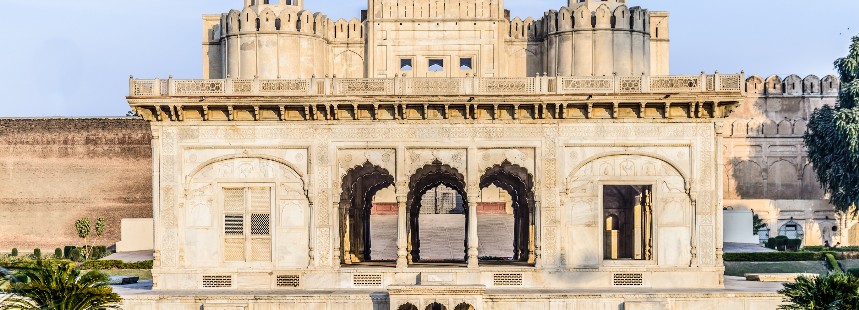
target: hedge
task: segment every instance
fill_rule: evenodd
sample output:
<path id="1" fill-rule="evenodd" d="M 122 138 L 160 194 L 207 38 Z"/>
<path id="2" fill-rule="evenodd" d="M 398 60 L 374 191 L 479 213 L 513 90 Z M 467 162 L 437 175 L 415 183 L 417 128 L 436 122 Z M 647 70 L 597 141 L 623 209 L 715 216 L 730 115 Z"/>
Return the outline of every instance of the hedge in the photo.
<path id="1" fill-rule="evenodd" d="M 723 255 L 724 261 L 751 262 L 771 262 L 794 261 L 818 261 L 824 259 L 826 253 L 833 254 L 834 259 L 843 259 L 843 255 L 839 253 L 829 252 L 763 252 L 759 253 L 726 253 Z"/>
<path id="2" fill-rule="evenodd" d="M 807 246 L 802 248 L 805 251 L 821 252 L 824 251 L 847 252 L 859 252 L 859 246 L 847 246 L 834 248 L 830 248 L 828 249 L 823 246 Z"/>
<path id="3" fill-rule="evenodd" d="M 122 269 L 136 269 L 151 270 L 153 267 L 153 261 L 145 261 L 130 263 L 123 262 L 118 260 L 97 260 L 95 261 L 89 261 L 80 265 L 81 269 L 88 270 L 99 270 Z"/>
<path id="4" fill-rule="evenodd" d="M 834 253 L 826 253 L 825 256 L 830 266 L 830 269 L 837 272 L 843 272 L 833 254 Z"/>

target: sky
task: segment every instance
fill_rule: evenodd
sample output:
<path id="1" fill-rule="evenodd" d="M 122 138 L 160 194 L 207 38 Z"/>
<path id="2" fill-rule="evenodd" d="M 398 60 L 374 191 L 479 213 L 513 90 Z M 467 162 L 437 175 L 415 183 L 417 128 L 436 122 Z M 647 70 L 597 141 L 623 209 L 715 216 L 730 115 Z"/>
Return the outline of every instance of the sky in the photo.
<path id="1" fill-rule="evenodd" d="M 129 110 L 125 97 L 128 92 L 128 77 L 153 78 L 157 77 L 198 78 L 202 77 L 201 15 L 226 12 L 242 6 L 243 0 L 118 0 L 42 0 L 38 1 L 0 0 L 8 12 L 4 17 L 6 27 L 0 56 L 0 117 L 105 116 L 122 116 Z M 702 71 L 728 73 L 744 72 L 764 76 L 778 73 L 782 78 L 790 74 L 823 76 L 834 73 L 832 63 L 836 58 L 846 55 L 851 36 L 859 35 L 859 0 L 629 0 L 630 4 L 656 11 L 670 11 L 671 74 L 696 74 Z M 360 0 L 305 0 L 305 9 L 324 13 L 333 19 L 359 17 L 367 2 Z M 505 0 L 512 16 L 541 16 L 545 11 L 566 5 L 567 0 Z"/>

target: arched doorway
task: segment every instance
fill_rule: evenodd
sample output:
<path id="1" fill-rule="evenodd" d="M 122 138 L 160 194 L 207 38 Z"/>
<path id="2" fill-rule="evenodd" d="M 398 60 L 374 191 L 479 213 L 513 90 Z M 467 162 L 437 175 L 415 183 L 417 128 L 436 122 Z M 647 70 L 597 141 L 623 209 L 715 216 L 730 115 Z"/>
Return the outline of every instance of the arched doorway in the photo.
<path id="1" fill-rule="evenodd" d="M 398 307 L 397 310 L 418 310 L 418 307 L 410 303 L 406 303 Z"/>
<path id="2" fill-rule="evenodd" d="M 428 305 L 425 309 L 426 310 L 447 310 L 447 309 L 444 305 L 437 302 L 435 302 L 433 303 Z"/>
<path id="3" fill-rule="evenodd" d="M 354 167 L 348 171 L 343 178 L 340 205 L 340 227 L 342 263 L 347 264 L 374 261 L 371 250 L 371 212 L 373 205 L 373 197 L 381 190 L 394 185 L 394 177 L 386 170 L 365 161 L 363 165 Z"/>
<path id="4" fill-rule="evenodd" d="M 463 254 L 462 259 L 453 258 L 449 261 L 465 261 L 467 258 L 467 228 L 470 223 L 465 215 L 468 207 L 467 196 L 465 189 L 466 185 L 464 176 L 451 166 L 443 164 L 437 160 L 431 164 L 418 169 L 410 179 L 409 188 L 409 192 L 407 197 L 409 225 L 408 230 L 409 238 L 410 242 L 408 251 L 410 263 L 417 263 L 422 261 L 421 252 L 421 219 L 423 203 L 425 203 L 424 196 L 429 192 L 437 189 L 442 186 L 458 196 L 456 199 L 461 200 L 461 203 L 457 202 L 461 211 L 454 213 L 461 216 L 464 221 L 465 227 L 462 234 L 463 238 Z"/>
<path id="5" fill-rule="evenodd" d="M 534 228 L 534 215 L 535 201 L 533 176 L 524 168 L 504 160 L 500 165 L 496 165 L 486 170 L 480 180 L 480 188 L 485 189 L 491 186 L 497 187 L 507 192 L 512 203 L 512 234 L 513 252 L 501 257 L 489 257 L 483 256 L 484 260 L 507 261 L 511 260 L 518 262 L 534 263 Z M 482 216 L 478 214 L 478 220 Z"/>
<path id="6" fill-rule="evenodd" d="M 467 303 L 461 303 L 454 308 L 454 310 L 474 310 L 475 308 L 471 305 Z"/>

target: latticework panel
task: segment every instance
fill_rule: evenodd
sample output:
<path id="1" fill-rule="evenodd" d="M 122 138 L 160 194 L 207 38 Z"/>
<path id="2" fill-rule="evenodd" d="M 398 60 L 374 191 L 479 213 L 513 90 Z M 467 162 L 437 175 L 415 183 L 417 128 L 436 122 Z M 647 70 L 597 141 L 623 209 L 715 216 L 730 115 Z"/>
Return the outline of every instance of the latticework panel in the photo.
<path id="1" fill-rule="evenodd" d="M 493 284 L 496 286 L 523 286 L 523 274 L 519 273 L 497 273 L 493 275 Z"/>
<path id="2" fill-rule="evenodd" d="M 232 94 L 252 94 L 253 90 L 253 81 L 251 80 L 232 80 Z"/>
<path id="3" fill-rule="evenodd" d="M 481 78 L 479 82 L 478 94 L 515 94 L 534 93 L 536 89 L 534 78 Z"/>
<path id="4" fill-rule="evenodd" d="M 702 91 L 701 86 L 701 76 L 663 76 L 661 77 L 651 77 L 650 90 L 653 92 L 668 92 L 691 91 Z"/>
<path id="5" fill-rule="evenodd" d="M 614 274 L 613 281 L 613 286 L 643 286 L 643 274 Z"/>
<path id="6" fill-rule="evenodd" d="M 563 92 L 571 92 L 575 93 L 580 92 L 614 92 L 614 79 L 610 77 L 603 78 L 597 77 L 566 77 L 561 80 Z"/>
<path id="7" fill-rule="evenodd" d="M 380 274 L 353 274 L 353 285 L 357 287 L 381 287 L 383 280 L 383 276 Z"/>
<path id="8" fill-rule="evenodd" d="M 260 82 L 260 93 L 271 94 L 307 94 L 310 87 L 310 80 L 264 80 Z"/>
<path id="9" fill-rule="evenodd" d="M 250 261 L 265 262 L 271 261 L 271 248 L 272 246 L 270 238 L 256 238 L 250 240 Z"/>
<path id="10" fill-rule="evenodd" d="M 203 276 L 202 281 L 202 288 L 228 288 L 232 287 L 232 276 Z"/>
<path id="11" fill-rule="evenodd" d="M 225 94 L 225 80 L 174 80 L 174 90 L 176 95 L 202 95 Z"/>
<path id="12" fill-rule="evenodd" d="M 720 75 L 720 86 L 721 90 L 726 91 L 738 91 L 742 90 L 742 83 L 743 85 L 742 79 L 740 75 Z"/>
<path id="13" fill-rule="evenodd" d="M 245 238 L 226 238 L 224 241 L 224 261 L 245 261 Z"/>
<path id="14" fill-rule="evenodd" d="M 238 214 L 229 214 L 224 216 L 224 231 L 225 235 L 230 236 L 244 236 L 244 215 Z"/>
<path id="15" fill-rule="evenodd" d="M 252 214 L 251 216 L 250 231 L 251 235 L 258 236 L 266 236 L 270 235 L 270 228 L 271 218 L 270 214 Z"/>
<path id="16" fill-rule="evenodd" d="M 276 279 L 276 283 L 277 287 L 300 287 L 300 275 L 278 275 Z"/>
<path id="17" fill-rule="evenodd" d="M 250 196 L 250 206 L 249 211 L 259 213 L 271 213 L 271 189 L 267 187 L 265 188 L 250 188 L 249 192 Z"/>
<path id="18" fill-rule="evenodd" d="M 245 206 L 244 189 L 238 188 L 225 188 L 224 191 L 224 211 L 227 212 L 240 213 L 244 213 Z"/>
<path id="19" fill-rule="evenodd" d="M 620 93 L 638 93 L 642 92 L 642 79 L 639 77 L 619 77 L 618 80 L 619 85 L 618 86 Z"/>

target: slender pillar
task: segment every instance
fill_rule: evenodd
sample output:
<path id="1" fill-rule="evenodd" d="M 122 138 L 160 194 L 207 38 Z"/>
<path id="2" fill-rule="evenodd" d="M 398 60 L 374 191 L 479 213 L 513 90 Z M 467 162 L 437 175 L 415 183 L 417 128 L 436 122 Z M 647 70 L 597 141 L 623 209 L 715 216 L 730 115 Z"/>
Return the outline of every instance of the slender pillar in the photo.
<path id="1" fill-rule="evenodd" d="M 397 195 L 398 209 L 397 232 L 397 268 L 403 269 L 408 267 L 408 248 L 407 250 L 408 242 L 407 228 L 408 222 L 406 211 L 407 205 L 406 201 L 408 199 L 405 195 Z"/>
<path id="2" fill-rule="evenodd" d="M 478 195 L 469 196 L 468 203 L 469 206 L 467 215 L 469 224 L 467 228 L 468 240 L 468 268 L 477 268 L 479 264 L 478 261 L 478 246 L 477 215 L 477 205 Z"/>

